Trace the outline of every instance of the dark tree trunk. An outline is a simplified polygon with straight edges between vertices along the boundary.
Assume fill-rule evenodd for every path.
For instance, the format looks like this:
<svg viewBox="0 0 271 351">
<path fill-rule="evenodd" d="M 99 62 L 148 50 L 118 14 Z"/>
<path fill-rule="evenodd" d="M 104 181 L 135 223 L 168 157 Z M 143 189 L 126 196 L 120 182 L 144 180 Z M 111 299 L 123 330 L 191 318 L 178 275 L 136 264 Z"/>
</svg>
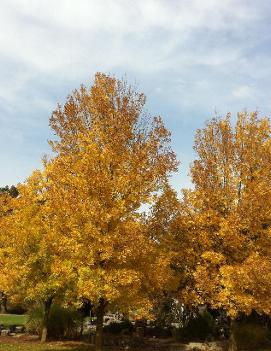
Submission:
<svg viewBox="0 0 271 351">
<path fill-rule="evenodd" d="M 0 292 L 0 313 L 3 314 L 7 313 L 7 297 L 5 293 L 4 292 Z"/>
<path fill-rule="evenodd" d="M 41 343 L 42 343 L 46 342 L 48 329 L 48 326 L 50 311 L 53 299 L 52 297 L 45 301 L 44 306 L 44 312 L 42 328 L 41 337 Z"/>
<path fill-rule="evenodd" d="M 103 321 L 105 312 L 105 308 L 106 304 L 104 299 L 100 297 L 99 302 L 99 303 L 96 310 L 97 321 L 96 328 L 95 348 L 95 351 L 102 351 L 103 347 Z"/>
</svg>

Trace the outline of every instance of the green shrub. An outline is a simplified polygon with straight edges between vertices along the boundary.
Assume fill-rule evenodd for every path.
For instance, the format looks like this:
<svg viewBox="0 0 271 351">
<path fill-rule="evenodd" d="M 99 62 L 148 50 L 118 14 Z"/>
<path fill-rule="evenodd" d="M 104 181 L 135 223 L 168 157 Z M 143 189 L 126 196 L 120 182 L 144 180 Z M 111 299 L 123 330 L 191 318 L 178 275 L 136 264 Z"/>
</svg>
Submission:
<svg viewBox="0 0 271 351">
<path fill-rule="evenodd" d="M 26 313 L 27 309 L 23 306 L 19 304 L 10 304 L 9 302 L 8 307 L 8 313 L 11 314 L 22 315 Z"/>
<path fill-rule="evenodd" d="M 214 331 L 214 320 L 210 313 L 206 311 L 202 314 L 198 315 L 197 317 L 191 318 L 187 324 L 184 328 L 177 329 L 173 329 L 172 332 L 173 337 L 179 341 L 181 340 L 196 341 L 204 341 L 208 338 L 213 335 Z"/>
<path fill-rule="evenodd" d="M 185 306 L 177 300 L 170 297 L 164 297 L 166 298 L 159 299 L 154 307 L 153 311 L 155 318 L 155 324 L 160 327 L 171 327 L 172 322 L 173 323 L 182 323 L 187 311 L 186 310 Z"/>
<path fill-rule="evenodd" d="M 53 305 L 50 312 L 48 330 L 48 337 L 58 338 L 63 337 L 69 338 L 76 337 L 82 323 L 82 317 L 76 310 L 62 307 L 58 305 Z M 41 334 L 42 323 L 44 311 L 41 306 L 36 306 L 29 311 L 29 315 L 28 320 L 26 324 L 26 330 L 31 333 L 36 334 Z"/>
<path fill-rule="evenodd" d="M 26 331 L 32 334 L 38 334 L 38 336 L 41 332 L 42 323 L 44 311 L 42 307 L 40 306 L 35 306 L 28 311 L 28 318 L 26 324 Z"/>
<path fill-rule="evenodd" d="M 167 327 L 162 327 L 161 325 L 151 326 L 150 328 L 150 326 L 146 327 L 145 331 L 145 335 L 149 337 L 166 338 L 167 338 L 172 336 L 171 329 Z"/>
<path fill-rule="evenodd" d="M 128 320 L 124 320 L 120 322 L 112 322 L 108 325 L 104 326 L 104 332 L 114 334 L 119 334 L 126 330 L 130 332 L 133 330 L 133 326 L 131 322 Z"/>
<path fill-rule="evenodd" d="M 254 323 L 236 323 L 234 326 L 233 330 L 235 338 L 237 345 L 239 348 L 250 349 L 255 349 L 258 347 L 262 347 L 269 346 L 271 343 L 271 335 L 270 331 L 266 328 L 258 324 Z"/>
</svg>

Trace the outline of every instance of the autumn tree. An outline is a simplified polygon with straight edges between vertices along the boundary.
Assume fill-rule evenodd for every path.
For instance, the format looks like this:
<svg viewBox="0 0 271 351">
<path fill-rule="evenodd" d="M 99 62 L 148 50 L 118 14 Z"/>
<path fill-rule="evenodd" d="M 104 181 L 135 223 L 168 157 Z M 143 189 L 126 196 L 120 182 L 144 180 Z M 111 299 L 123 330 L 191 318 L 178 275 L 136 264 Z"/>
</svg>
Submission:
<svg viewBox="0 0 271 351">
<path fill-rule="evenodd" d="M 20 196 L 16 198 L 13 204 L 13 210 L 8 228 L 9 236 L 13 242 L 10 246 L 10 253 L 7 259 L 6 266 L 10 267 L 9 274 L 10 283 L 9 290 L 12 297 L 15 301 L 22 301 L 28 303 L 40 303 L 44 309 L 44 315 L 41 333 L 41 342 L 46 341 L 50 309 L 53 301 L 64 297 L 72 286 L 72 268 L 60 255 L 61 248 L 59 234 L 54 230 L 52 221 L 53 213 L 48 200 L 47 185 L 47 180 L 42 171 L 34 171 L 25 183 L 18 185 Z"/>
<path fill-rule="evenodd" d="M 50 119 L 50 125 L 57 137 L 51 144 L 56 156 L 46 163 L 46 176 L 49 180 L 49 196 L 56 214 L 55 225 L 62 233 L 64 247 L 66 242 L 72 243 L 72 250 L 65 251 L 65 255 L 76 268 L 78 276 L 77 287 L 78 296 L 92 301 L 96 306 L 97 325 L 96 350 L 102 350 L 102 335 L 103 317 L 107 308 L 142 314 L 150 309 L 150 295 L 164 286 L 168 267 L 168 257 L 160 254 L 156 243 L 149 236 L 141 214 L 142 205 L 151 204 L 155 193 L 161 189 L 169 174 L 176 169 L 177 164 L 174 153 L 170 149 L 170 134 L 159 117 L 152 118 L 144 112 L 145 96 L 135 90 L 124 81 L 98 73 L 92 87 L 88 88 L 84 86 L 69 96 L 64 106 L 59 106 Z"/>
<path fill-rule="evenodd" d="M 163 306 L 163 301 L 166 302 L 166 307 L 170 301 L 173 307 L 178 300 L 182 307 L 185 318 L 189 315 L 193 313 L 195 309 L 191 304 L 191 300 L 183 299 L 182 293 L 189 286 L 193 286 L 193 281 L 192 276 L 195 266 L 198 261 L 198 250 L 195 237 L 191 236 L 191 228 L 194 227 L 194 221 L 189 215 L 186 208 L 187 204 L 180 198 L 177 193 L 169 184 L 165 184 L 164 188 L 157 197 L 150 211 L 146 221 L 150 237 L 157 242 L 161 251 L 167 255 L 170 263 L 170 274 L 168 274 L 167 287 L 163 292 L 163 296 L 158 296 L 157 306 Z M 188 306 L 183 306 L 185 301 Z"/>
<path fill-rule="evenodd" d="M 191 172 L 194 189 L 184 192 L 182 206 L 184 210 L 178 221 L 184 232 L 179 232 L 179 239 L 181 242 L 183 233 L 189 231 L 192 253 L 194 264 L 194 268 L 190 275 L 190 280 L 183 292 L 183 297 L 191 301 L 226 310 L 229 316 L 233 319 L 241 312 L 248 314 L 253 310 L 259 313 L 271 314 L 271 303 L 268 297 L 271 290 L 270 280 L 271 276 L 271 262 L 270 258 L 271 240 L 271 177 L 271 130 L 269 118 L 259 118 L 257 113 L 243 113 L 238 114 L 235 126 L 231 125 L 230 114 L 223 118 L 216 118 L 207 123 L 206 127 L 197 131 L 194 147 L 197 157 L 191 168 Z"/>
<path fill-rule="evenodd" d="M 12 239 L 9 232 L 11 220 L 13 209 L 12 197 L 9 192 L 9 188 L 5 187 L 0 189 L 0 313 L 7 313 L 7 300 L 8 292 L 10 284 L 10 276 L 9 271 L 11 268 L 8 264 L 8 258 L 10 254 L 12 243 Z"/>
</svg>

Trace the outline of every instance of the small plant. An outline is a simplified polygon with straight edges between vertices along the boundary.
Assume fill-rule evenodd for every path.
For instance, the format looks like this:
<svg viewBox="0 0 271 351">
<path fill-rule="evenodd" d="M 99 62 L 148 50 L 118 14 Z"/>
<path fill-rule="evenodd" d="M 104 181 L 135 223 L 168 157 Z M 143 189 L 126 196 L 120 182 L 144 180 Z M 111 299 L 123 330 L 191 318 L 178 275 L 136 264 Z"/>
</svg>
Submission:
<svg viewBox="0 0 271 351">
<path fill-rule="evenodd" d="M 53 305 L 50 313 L 49 320 L 48 333 L 49 337 L 58 338 L 64 337 L 69 338 L 76 337 L 82 323 L 82 317 L 77 311 L 73 309 L 67 308 L 57 305 Z M 26 324 L 26 330 L 31 333 L 36 334 L 40 334 L 41 332 L 43 316 L 44 311 L 41 306 L 36 306 L 29 311 L 29 316 L 28 320 Z"/>
<path fill-rule="evenodd" d="M 128 320 L 122 320 L 124 321 L 116 322 L 111 322 L 109 325 L 105 326 L 104 327 L 104 332 L 114 334 L 119 334 L 125 331 L 131 332 L 133 330 L 133 326 L 131 322 Z"/>
<path fill-rule="evenodd" d="M 184 328 L 177 329 L 173 329 L 172 333 L 176 340 L 183 340 L 204 341 L 214 334 L 214 320 L 210 313 L 206 311 L 205 312 L 195 317 L 190 319 L 187 324 Z"/>
</svg>

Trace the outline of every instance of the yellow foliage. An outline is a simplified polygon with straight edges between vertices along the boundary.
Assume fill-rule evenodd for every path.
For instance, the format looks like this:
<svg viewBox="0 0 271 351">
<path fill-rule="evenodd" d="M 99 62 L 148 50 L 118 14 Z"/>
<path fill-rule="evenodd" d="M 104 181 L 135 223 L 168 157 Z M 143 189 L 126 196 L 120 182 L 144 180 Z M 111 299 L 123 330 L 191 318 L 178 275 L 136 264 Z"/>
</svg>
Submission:
<svg viewBox="0 0 271 351">
<path fill-rule="evenodd" d="M 151 118 L 144 113 L 145 96 L 137 92 L 125 82 L 100 73 L 95 76 L 94 85 L 90 88 L 82 87 L 69 96 L 64 106 L 59 106 L 50 119 L 50 124 L 58 138 L 50 143 L 56 156 L 45 161 L 46 192 L 48 211 L 52 219 L 54 235 L 59 238 L 61 250 L 60 256 L 74 267 L 76 271 L 77 297 L 89 299 L 98 305 L 101 300 L 109 305 L 128 310 L 128 306 L 135 306 L 142 311 L 150 306 L 150 296 L 156 288 L 159 292 L 165 286 L 169 263 L 160 252 L 158 245 L 149 235 L 140 212 L 141 206 L 152 203 L 154 195 L 160 191 L 168 176 L 177 166 L 175 155 L 169 147 L 170 134 L 164 126 L 160 117 Z"/>
<path fill-rule="evenodd" d="M 252 309 L 260 313 L 270 313 L 270 301 L 268 297 L 271 291 L 270 278 L 271 266 L 271 226 L 271 177 L 271 127 L 268 118 L 259 118 L 257 113 L 239 113 L 235 127 L 231 124 L 230 115 L 220 119 L 216 118 L 207 123 L 206 127 L 197 131 L 194 148 L 198 156 L 191 168 L 191 172 L 194 189 L 189 191 L 185 191 L 182 203 L 183 212 L 178 219 L 179 225 L 183 228 L 188 228 L 179 234 L 177 241 L 183 241 L 185 237 L 184 232 L 190 228 L 190 242 L 198 256 L 190 260 L 192 269 L 188 275 L 188 283 L 182 294 L 187 301 L 194 302 L 206 303 L 215 308 L 224 308 L 233 318 L 240 312 L 250 313 Z"/>
</svg>

